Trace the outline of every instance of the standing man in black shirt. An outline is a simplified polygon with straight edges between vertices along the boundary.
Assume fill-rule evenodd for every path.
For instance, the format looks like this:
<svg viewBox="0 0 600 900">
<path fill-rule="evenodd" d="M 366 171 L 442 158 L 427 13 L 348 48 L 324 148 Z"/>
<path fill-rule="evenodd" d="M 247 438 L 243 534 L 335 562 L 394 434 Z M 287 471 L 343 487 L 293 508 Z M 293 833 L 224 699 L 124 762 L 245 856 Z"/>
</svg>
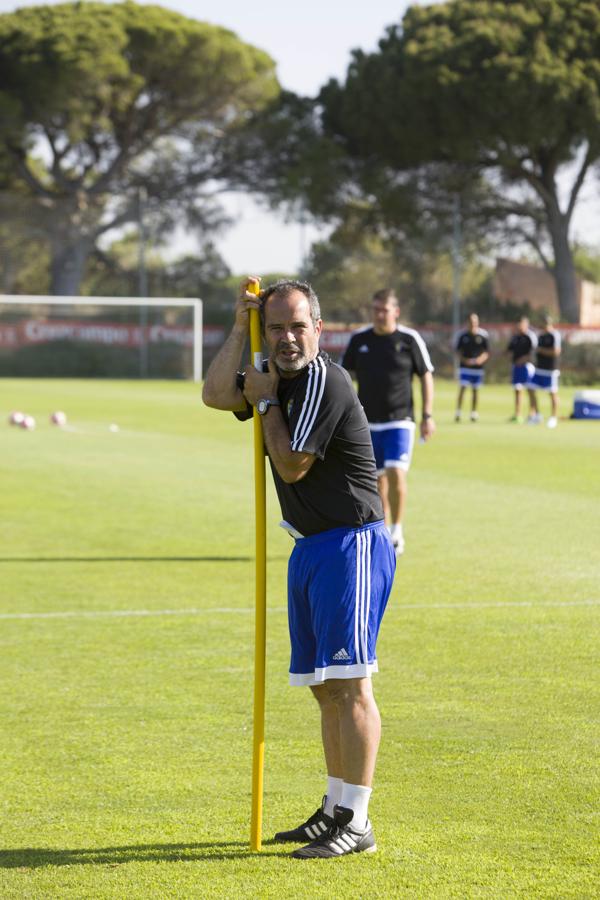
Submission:
<svg viewBox="0 0 600 900">
<path fill-rule="evenodd" d="M 553 327 L 553 318 L 548 314 L 544 318 L 544 329 L 539 333 L 536 354 L 535 372 L 531 380 L 531 387 L 549 392 L 551 404 L 551 414 L 547 421 L 547 428 L 555 428 L 558 423 L 558 391 L 560 371 L 557 367 L 561 351 L 561 333 Z M 538 420 L 541 421 L 541 415 L 538 410 Z"/>
<path fill-rule="evenodd" d="M 208 406 L 235 412 L 239 419 L 250 418 L 254 405 L 263 418 L 263 436 L 287 530 L 296 539 L 288 570 L 288 609 L 291 645 L 290 684 L 310 686 L 320 706 L 322 739 L 328 776 L 323 805 L 302 825 L 274 836 L 281 841 L 310 842 L 291 855 L 297 858 L 333 858 L 350 853 L 377 849 L 367 812 L 380 735 L 380 720 L 371 685 L 371 673 L 377 670 L 375 643 L 393 580 L 395 561 L 393 548 L 383 522 L 383 511 L 377 491 L 375 465 L 367 423 L 347 373 L 318 349 L 322 325 L 318 300 L 308 283 L 282 280 L 262 291 L 260 301 L 247 287 L 258 280 L 251 278 L 242 284 L 232 331 L 207 372 L 202 398 Z M 247 337 L 249 307 L 259 307 L 269 359 L 262 372 L 249 365 L 244 373 L 238 371 Z"/>
<path fill-rule="evenodd" d="M 414 443 L 415 429 L 412 383 L 413 375 L 417 375 L 421 383 L 422 407 L 420 434 L 422 440 L 427 440 L 434 434 L 435 428 L 433 417 L 433 368 L 425 342 L 415 330 L 399 325 L 400 310 L 398 300 L 393 290 L 384 289 L 374 293 L 372 302 L 373 326 L 354 332 L 343 357 L 342 366 L 351 372 L 358 382 L 358 396 L 367 416 L 375 453 L 379 491 L 384 505 L 385 517 L 397 555 L 402 555 L 405 546 L 402 523 L 407 493 L 407 475 L 410 465 Z"/>
<path fill-rule="evenodd" d="M 475 423 L 478 419 L 478 390 L 483 385 L 484 377 L 484 366 L 489 358 L 489 337 L 487 332 L 479 326 L 479 317 L 475 312 L 469 315 L 467 328 L 458 334 L 455 344 L 455 351 L 458 356 L 459 366 L 458 372 L 459 390 L 455 415 L 455 421 L 460 423 L 461 415 L 461 408 L 465 390 L 470 387 L 472 391 L 472 398 L 470 420 Z"/>
<path fill-rule="evenodd" d="M 530 408 L 527 423 L 536 424 L 539 420 L 535 391 L 531 388 L 531 381 L 535 370 L 531 360 L 532 354 L 537 349 L 537 338 L 530 326 L 529 318 L 523 315 L 518 321 L 516 329 L 505 351 L 512 356 L 512 384 L 514 391 L 514 414 L 510 420 L 521 425 L 524 421 L 521 410 L 521 403 L 522 393 L 524 389 L 528 390 Z"/>
</svg>

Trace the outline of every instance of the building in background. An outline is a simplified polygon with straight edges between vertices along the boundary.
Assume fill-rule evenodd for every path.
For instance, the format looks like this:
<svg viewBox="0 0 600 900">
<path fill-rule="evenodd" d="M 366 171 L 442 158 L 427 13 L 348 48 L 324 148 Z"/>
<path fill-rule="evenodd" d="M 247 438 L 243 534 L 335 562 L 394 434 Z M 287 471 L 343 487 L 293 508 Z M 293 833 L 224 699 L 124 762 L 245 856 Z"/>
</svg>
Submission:
<svg viewBox="0 0 600 900">
<path fill-rule="evenodd" d="M 496 263 L 493 285 L 494 296 L 498 301 L 519 304 L 528 303 L 531 310 L 549 313 L 559 322 L 560 313 L 554 277 L 544 268 L 507 259 L 499 258 Z M 584 326 L 600 326 L 600 285 L 577 278 L 577 287 L 579 310 L 578 324 Z"/>
</svg>

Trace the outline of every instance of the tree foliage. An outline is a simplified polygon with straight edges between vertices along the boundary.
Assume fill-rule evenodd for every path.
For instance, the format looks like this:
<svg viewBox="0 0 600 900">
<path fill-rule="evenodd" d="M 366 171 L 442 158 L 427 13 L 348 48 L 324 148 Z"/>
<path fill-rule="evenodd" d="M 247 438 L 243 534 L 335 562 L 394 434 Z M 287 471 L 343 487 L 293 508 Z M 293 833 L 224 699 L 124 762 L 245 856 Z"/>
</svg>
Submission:
<svg viewBox="0 0 600 900">
<path fill-rule="evenodd" d="M 519 238 L 527 240 L 555 272 L 563 315 L 571 319 L 576 318 L 575 275 L 568 231 L 584 180 L 600 154 L 600 6 L 588 0 L 452 0 L 425 7 L 411 6 L 400 25 L 389 27 L 375 54 L 355 53 L 344 85 L 332 80 L 321 93 L 326 128 L 352 158 L 369 160 L 371 165 L 398 175 L 425 164 L 459 164 L 476 172 L 487 171 L 495 195 L 489 202 L 488 215 L 511 220 L 520 228 Z M 568 167 L 575 169 L 567 200 L 561 204 L 558 177 Z"/>
<path fill-rule="evenodd" d="M 137 219 L 140 188 L 145 190 L 147 213 L 164 230 L 184 221 L 204 232 L 221 222 L 211 195 L 215 184 L 226 182 L 222 148 L 229 136 L 252 111 L 273 100 L 278 91 L 273 62 L 264 52 L 244 43 L 228 30 L 192 20 L 157 6 L 141 6 L 129 1 L 115 4 L 92 2 L 30 7 L 0 17 L 0 157 L 9 160 L 7 188 L 26 188 L 37 207 L 37 224 L 45 231 L 52 249 L 52 286 L 56 293 L 77 293 L 86 259 L 103 233 Z"/>
</svg>

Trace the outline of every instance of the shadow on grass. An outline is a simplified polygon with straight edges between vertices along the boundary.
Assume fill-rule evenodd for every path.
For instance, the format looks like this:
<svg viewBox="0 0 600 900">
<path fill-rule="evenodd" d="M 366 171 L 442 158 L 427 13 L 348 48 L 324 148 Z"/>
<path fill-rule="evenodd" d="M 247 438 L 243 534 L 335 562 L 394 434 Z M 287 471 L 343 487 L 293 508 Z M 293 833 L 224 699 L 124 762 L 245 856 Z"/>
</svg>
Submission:
<svg viewBox="0 0 600 900">
<path fill-rule="evenodd" d="M 246 841 L 225 841 L 219 842 L 185 843 L 175 844 L 145 844 L 109 847 L 66 849 L 38 848 L 20 848 L 9 850 L 0 850 L 0 869 L 34 869 L 49 866 L 103 865 L 116 866 L 134 862 L 174 862 L 219 861 L 260 855 L 250 850 Z M 289 851 L 262 849 L 260 856 L 284 857 L 289 855 Z M 267 844 L 274 845 L 274 841 Z"/>
</svg>

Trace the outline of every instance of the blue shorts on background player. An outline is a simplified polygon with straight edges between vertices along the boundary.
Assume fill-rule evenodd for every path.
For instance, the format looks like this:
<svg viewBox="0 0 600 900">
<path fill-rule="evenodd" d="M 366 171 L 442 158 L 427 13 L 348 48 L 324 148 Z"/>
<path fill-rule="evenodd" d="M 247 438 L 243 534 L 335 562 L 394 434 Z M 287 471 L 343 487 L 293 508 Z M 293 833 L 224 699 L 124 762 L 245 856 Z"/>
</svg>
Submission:
<svg viewBox="0 0 600 900">
<path fill-rule="evenodd" d="M 377 474 L 379 476 L 383 475 L 388 469 L 395 468 L 408 472 L 410 467 L 414 445 L 416 427 L 414 421 L 409 420 L 384 423 L 370 423 L 369 427 L 374 450 Z"/>
</svg>

